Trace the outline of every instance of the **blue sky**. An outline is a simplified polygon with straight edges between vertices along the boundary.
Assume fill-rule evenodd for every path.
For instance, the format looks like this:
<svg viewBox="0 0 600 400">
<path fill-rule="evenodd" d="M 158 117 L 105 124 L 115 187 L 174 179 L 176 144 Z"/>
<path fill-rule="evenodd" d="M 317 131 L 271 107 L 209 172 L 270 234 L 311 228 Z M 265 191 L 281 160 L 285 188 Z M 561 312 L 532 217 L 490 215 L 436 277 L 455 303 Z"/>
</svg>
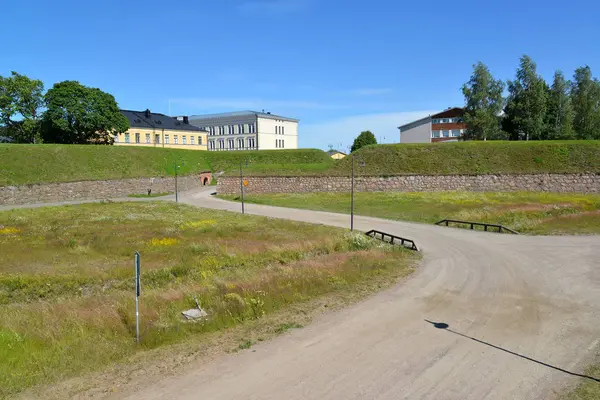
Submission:
<svg viewBox="0 0 600 400">
<path fill-rule="evenodd" d="M 251 109 L 300 118 L 300 147 L 345 148 L 361 130 L 369 129 L 386 142 L 398 142 L 398 125 L 440 109 L 463 104 L 460 86 L 469 78 L 473 62 L 484 61 L 497 78 L 512 79 L 520 56 L 527 53 L 537 62 L 539 72 L 549 81 L 555 69 L 562 69 L 569 78 L 576 67 L 588 64 L 596 76 L 600 76 L 599 26 L 600 2 L 575 0 L 568 2 L 532 0 L 489 2 L 479 0 L 410 2 L 386 0 L 248 0 L 144 1 L 18 0 L 2 4 L 0 74 L 7 75 L 11 69 L 43 81 L 47 89 L 58 81 L 70 79 L 113 93 L 122 108 L 154 110 L 179 115 Z"/>
</svg>

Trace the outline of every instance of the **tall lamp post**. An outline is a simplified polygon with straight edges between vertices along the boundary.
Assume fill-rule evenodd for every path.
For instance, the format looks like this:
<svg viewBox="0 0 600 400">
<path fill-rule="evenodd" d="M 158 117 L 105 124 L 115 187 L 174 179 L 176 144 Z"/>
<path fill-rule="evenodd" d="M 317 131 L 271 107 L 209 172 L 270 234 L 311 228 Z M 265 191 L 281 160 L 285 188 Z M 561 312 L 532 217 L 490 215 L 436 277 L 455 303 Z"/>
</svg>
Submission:
<svg viewBox="0 0 600 400">
<path fill-rule="evenodd" d="M 355 157 L 356 156 L 352 155 L 352 165 L 351 172 L 352 170 L 351 179 L 351 231 L 355 230 L 354 229 L 354 193 L 355 171 Z M 360 161 L 359 160 L 361 168 L 365 166 L 365 162 L 364 161 Z"/>
<path fill-rule="evenodd" d="M 244 184 L 243 182 L 242 161 L 240 161 L 239 171 L 240 173 L 240 184 L 241 202 L 241 206 L 242 214 L 245 214 L 244 199 Z M 248 161 L 249 160 L 245 159 L 246 167 L 248 167 Z"/>
<path fill-rule="evenodd" d="M 174 161 L 175 180 L 175 194 L 176 204 L 178 201 L 178 169 L 182 166 L 178 165 L 178 161 Z M 183 160 L 182 165 L 185 166 L 185 161 L 184 162 Z"/>
</svg>

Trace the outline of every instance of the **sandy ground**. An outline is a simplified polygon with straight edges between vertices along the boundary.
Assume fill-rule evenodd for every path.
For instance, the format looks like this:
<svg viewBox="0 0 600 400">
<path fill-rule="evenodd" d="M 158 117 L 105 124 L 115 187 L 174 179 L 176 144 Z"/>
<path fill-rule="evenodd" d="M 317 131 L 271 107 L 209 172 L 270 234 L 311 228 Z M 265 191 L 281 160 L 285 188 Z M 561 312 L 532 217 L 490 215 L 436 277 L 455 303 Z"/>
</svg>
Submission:
<svg viewBox="0 0 600 400">
<path fill-rule="evenodd" d="M 588 359 L 597 349 L 600 336 L 600 237 L 540 237 L 487 233 L 356 216 L 355 228 L 362 231 L 376 229 L 414 239 L 424 253 L 423 264 L 411 278 L 394 288 L 378 294 L 361 303 L 325 317 L 306 327 L 253 347 L 251 351 L 225 355 L 212 362 L 188 366 L 189 373 L 160 380 L 149 386 L 118 394 L 117 398 L 148 399 L 513 399 L 549 399 L 566 386 L 577 383 Z M 347 215 L 246 204 L 246 213 L 345 227 L 350 226 Z M 240 204 L 222 201 L 209 195 L 214 187 L 180 195 L 180 202 L 203 207 L 239 211 Z"/>
</svg>

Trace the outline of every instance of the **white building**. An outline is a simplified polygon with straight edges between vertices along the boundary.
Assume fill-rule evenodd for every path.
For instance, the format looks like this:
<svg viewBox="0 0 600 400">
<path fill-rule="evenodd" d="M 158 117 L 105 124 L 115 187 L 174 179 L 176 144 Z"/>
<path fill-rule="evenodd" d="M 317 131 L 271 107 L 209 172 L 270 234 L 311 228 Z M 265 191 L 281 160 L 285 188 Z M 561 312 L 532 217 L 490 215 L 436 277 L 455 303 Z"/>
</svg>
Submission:
<svg viewBox="0 0 600 400">
<path fill-rule="evenodd" d="M 298 120 L 291 118 L 275 115 L 268 112 L 242 111 L 207 115 L 195 115 L 189 117 L 189 123 L 208 132 L 208 151 L 214 151 L 294 149 L 298 149 Z"/>
</svg>

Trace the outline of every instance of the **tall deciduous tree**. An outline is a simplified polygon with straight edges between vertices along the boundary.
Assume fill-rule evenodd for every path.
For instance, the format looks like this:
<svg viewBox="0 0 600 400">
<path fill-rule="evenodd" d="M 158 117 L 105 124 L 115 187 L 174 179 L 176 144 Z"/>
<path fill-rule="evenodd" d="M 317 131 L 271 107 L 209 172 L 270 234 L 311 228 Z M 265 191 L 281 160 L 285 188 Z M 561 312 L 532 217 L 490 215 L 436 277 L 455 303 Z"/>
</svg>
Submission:
<svg viewBox="0 0 600 400">
<path fill-rule="evenodd" d="M 505 118 L 507 122 L 504 126 L 507 127 L 510 139 L 514 140 L 525 139 L 540 140 L 547 139 L 546 121 L 548 88 L 542 77 L 537 74 L 537 70 L 535 62 L 529 56 L 525 55 L 520 58 L 520 64 L 514 81 L 508 81 L 508 88 L 509 94 L 505 110 Z"/>
<path fill-rule="evenodd" d="M 377 144 L 376 138 L 375 137 L 373 133 L 369 131 L 362 131 L 355 139 L 351 148 L 351 152 L 353 152 L 361 148 L 361 147 L 373 144 Z"/>
<path fill-rule="evenodd" d="M 600 139 L 600 83 L 596 80 L 592 78 L 592 72 L 588 66 L 578 68 L 575 72 L 571 90 L 574 115 L 574 128 L 575 134 L 578 139 Z"/>
<path fill-rule="evenodd" d="M 495 80 L 487 67 L 479 61 L 474 67 L 473 73 L 469 81 L 463 85 L 462 90 L 465 100 L 465 109 L 464 120 L 467 126 L 467 129 L 464 135 L 465 139 L 478 140 L 497 139 L 501 137 L 501 133 L 499 125 L 499 115 L 502 109 L 503 103 L 502 93 L 504 88 L 504 83 L 500 80 Z"/>
<path fill-rule="evenodd" d="M 13 71 L 9 77 L 4 77 L 0 76 L 0 125 L 4 127 L 4 134 L 11 137 L 17 142 L 28 143 L 32 143 L 39 132 L 39 111 L 43 104 L 43 83 L 39 80 L 34 80 Z"/>
<path fill-rule="evenodd" d="M 553 82 L 548 94 L 547 111 L 546 119 L 547 135 L 547 139 L 574 139 L 573 126 L 573 110 L 570 95 L 570 82 L 566 81 L 561 71 L 555 71 Z"/>
<path fill-rule="evenodd" d="M 75 81 L 65 81 L 56 84 L 47 92 L 45 97 L 47 106 L 43 121 L 43 133 L 44 141 L 52 143 L 69 143 L 74 144 L 97 143 L 109 144 L 113 142 L 113 134 L 125 132 L 129 127 L 128 119 L 120 113 L 118 106 L 113 96 L 98 89 L 84 86 Z"/>
</svg>

